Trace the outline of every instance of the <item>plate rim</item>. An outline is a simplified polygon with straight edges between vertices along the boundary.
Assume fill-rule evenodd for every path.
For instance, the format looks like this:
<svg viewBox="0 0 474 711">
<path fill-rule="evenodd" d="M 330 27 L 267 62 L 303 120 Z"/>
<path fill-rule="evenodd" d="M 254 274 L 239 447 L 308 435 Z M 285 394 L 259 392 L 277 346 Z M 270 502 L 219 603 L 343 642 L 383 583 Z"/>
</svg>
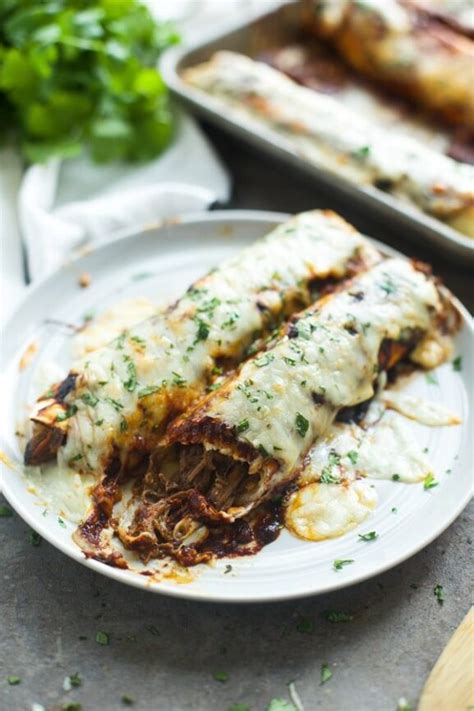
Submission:
<svg viewBox="0 0 474 711">
<path fill-rule="evenodd" d="M 396 567 L 416 554 L 430 544 L 446 530 L 462 512 L 474 495 L 474 482 L 459 499 L 453 510 L 414 545 L 385 561 L 381 561 L 375 568 L 360 573 L 348 572 L 315 589 L 314 581 L 297 591 L 285 592 L 281 590 L 270 593 L 266 592 L 248 595 L 227 593 L 224 589 L 216 594 L 200 591 L 188 583 L 182 585 L 157 582 L 128 570 L 120 570 L 88 557 L 70 540 L 64 541 L 55 537 L 52 528 L 46 525 L 42 528 L 30 513 L 12 488 L 8 485 L 4 470 L 9 469 L 13 476 L 19 475 L 3 458 L 0 464 L 0 491 L 21 519 L 59 551 L 88 568 L 111 579 L 142 590 L 179 599 L 217 603 L 261 603 L 296 599 L 328 593 L 360 583 Z M 193 224 L 209 222 L 244 222 L 280 223 L 289 218 L 289 214 L 276 211 L 244 210 L 217 210 L 209 212 L 195 212 L 182 215 L 176 220 L 165 220 L 137 228 L 124 230 L 116 240 L 104 243 L 84 255 L 80 255 L 42 278 L 27 286 L 20 300 L 1 326 L 3 331 L 12 328 L 16 313 L 27 305 L 28 301 L 50 281 L 54 281 L 59 273 L 86 259 L 91 253 L 106 252 L 114 249 L 117 241 L 136 239 L 163 227 L 172 228 L 174 224 Z M 472 337 L 474 333 L 473 320 L 467 308 L 455 297 L 456 305 L 462 317 L 463 325 Z M 368 237 L 370 241 L 388 255 L 397 256 L 407 259 L 406 255 L 376 239 Z"/>
</svg>

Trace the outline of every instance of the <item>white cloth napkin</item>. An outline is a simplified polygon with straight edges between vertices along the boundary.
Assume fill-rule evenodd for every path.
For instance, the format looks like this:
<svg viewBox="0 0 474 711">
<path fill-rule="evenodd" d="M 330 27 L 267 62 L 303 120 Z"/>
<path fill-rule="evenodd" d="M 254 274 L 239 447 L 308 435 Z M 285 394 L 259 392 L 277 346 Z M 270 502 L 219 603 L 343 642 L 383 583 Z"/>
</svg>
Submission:
<svg viewBox="0 0 474 711">
<path fill-rule="evenodd" d="M 53 160 L 43 165 L 33 165 L 25 172 L 20 188 L 18 202 L 20 227 L 25 245 L 29 276 L 32 281 L 45 275 L 85 248 L 109 241 L 128 232 L 138 231 L 143 227 L 186 212 L 206 209 L 216 202 L 224 202 L 228 199 L 230 187 L 228 174 L 207 140 L 191 117 L 177 110 L 175 138 L 168 149 L 154 160 L 137 166 L 126 164 L 95 165 L 85 157 L 65 161 Z"/>
</svg>

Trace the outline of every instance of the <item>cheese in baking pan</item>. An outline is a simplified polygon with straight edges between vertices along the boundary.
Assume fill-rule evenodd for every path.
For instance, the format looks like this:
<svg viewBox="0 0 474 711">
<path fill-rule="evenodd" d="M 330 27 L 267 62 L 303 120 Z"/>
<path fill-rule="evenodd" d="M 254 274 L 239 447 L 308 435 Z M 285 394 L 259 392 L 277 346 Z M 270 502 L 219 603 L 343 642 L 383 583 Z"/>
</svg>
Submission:
<svg viewBox="0 0 474 711">
<path fill-rule="evenodd" d="M 328 39 L 346 61 L 360 73 L 411 99 L 450 122 L 472 128 L 474 121 L 474 67 L 474 43 L 471 36 L 474 18 L 472 3 L 425 0 L 306 0 L 302 3 L 304 25 L 317 36 Z"/>
<path fill-rule="evenodd" d="M 83 360 L 73 368 L 65 380 L 40 399 L 32 416 L 36 431 L 26 447 L 26 464 L 37 464 L 57 456 L 77 471 L 101 473 L 122 468 L 132 471 L 141 465 L 171 417 L 181 412 L 200 396 L 221 371 L 234 366 L 245 356 L 246 349 L 258 338 L 266 335 L 287 316 L 312 301 L 312 287 L 349 276 L 377 261 L 380 255 L 366 240 L 341 218 L 329 211 L 314 211 L 298 215 L 276 229 L 270 234 L 197 281 L 175 304 L 139 324 L 124 331 L 112 342 L 85 355 Z"/>
<path fill-rule="evenodd" d="M 414 204 L 423 211 L 452 224 L 469 235 L 474 229 L 474 167 L 456 161 L 424 145 L 415 139 L 380 127 L 328 95 L 299 85 L 275 69 L 236 52 L 216 52 L 208 62 L 185 70 L 182 78 L 189 84 L 212 97 L 220 108 L 233 111 L 236 117 L 261 135 L 270 133 L 288 149 L 310 162 L 324 167 L 353 181 L 376 186 Z"/>
</svg>

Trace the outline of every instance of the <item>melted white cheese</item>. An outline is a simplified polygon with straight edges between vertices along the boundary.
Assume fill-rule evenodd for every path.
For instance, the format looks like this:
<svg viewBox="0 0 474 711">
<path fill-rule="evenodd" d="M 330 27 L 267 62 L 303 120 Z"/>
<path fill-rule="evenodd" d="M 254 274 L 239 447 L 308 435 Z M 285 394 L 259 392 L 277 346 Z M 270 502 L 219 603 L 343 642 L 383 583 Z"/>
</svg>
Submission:
<svg viewBox="0 0 474 711">
<path fill-rule="evenodd" d="M 158 307 L 145 297 L 138 297 L 121 301 L 103 312 L 86 324 L 84 328 L 73 337 L 72 348 L 73 361 L 84 359 L 86 355 L 107 345 L 124 331 L 149 318 L 158 312 Z"/>
<path fill-rule="evenodd" d="M 350 289 L 336 293 L 305 313 L 297 322 L 297 337 L 286 336 L 265 353 L 244 364 L 239 373 L 209 399 L 202 414 L 236 428 L 240 440 L 273 457 L 279 462 L 279 469 L 272 476 L 272 487 L 286 481 L 309 449 L 311 443 L 326 433 L 340 409 L 358 404 L 373 396 L 379 349 L 384 339 L 399 340 L 402 335 L 413 330 L 430 331 L 432 319 L 440 305 L 434 284 L 405 260 L 392 259 L 377 266 L 353 281 Z M 255 463 L 255 470 L 261 469 L 262 463 L 260 457 Z"/>
<path fill-rule="evenodd" d="M 434 427 L 441 426 L 457 425 L 461 423 L 461 419 L 455 414 L 439 403 L 431 402 L 421 398 L 410 396 L 400 392 L 389 390 L 383 393 L 381 397 L 384 404 L 389 408 L 395 410 L 409 418 L 425 425 Z"/>
<path fill-rule="evenodd" d="M 92 476 L 80 475 L 62 462 L 57 462 L 41 467 L 28 467 L 28 473 L 29 491 L 37 496 L 39 503 L 47 510 L 52 512 L 73 523 L 79 524 L 84 518 L 90 507 L 89 491 L 94 481 Z"/>
<path fill-rule="evenodd" d="M 285 513 L 285 525 L 293 533 L 299 537 L 307 540 L 318 541 L 342 536 L 365 520 L 377 505 L 377 495 L 375 489 L 363 480 L 347 481 L 343 484 L 324 484 L 315 482 L 302 487 L 290 497 Z"/>
<path fill-rule="evenodd" d="M 317 165 L 323 165 L 350 179 L 374 184 L 380 180 L 390 184 L 390 191 L 410 200 L 424 210 L 442 218 L 456 215 L 468 208 L 474 197 L 474 169 L 468 165 L 458 163 L 415 140 L 394 131 L 388 131 L 369 121 L 331 97 L 298 85 L 273 68 L 236 53 L 219 51 L 205 64 L 186 70 L 183 75 L 186 82 L 211 95 L 221 107 L 231 108 L 258 131 L 263 126 L 288 142 L 287 147 Z"/>
<path fill-rule="evenodd" d="M 277 316 L 282 312 L 286 299 L 297 298 L 309 302 L 308 282 L 314 278 L 343 277 L 354 257 L 362 254 L 369 264 L 380 258 L 366 240 L 334 213 L 313 211 L 295 217 L 200 280 L 170 309 L 135 326 L 117 340 L 88 354 L 74 369 L 79 374 L 75 389 L 68 399 L 68 407 L 78 410 L 63 423 L 67 428 L 68 434 L 63 456 L 73 467 L 83 471 L 100 471 L 101 463 L 114 445 L 128 436 L 128 420 L 133 416 L 138 417 L 140 426 L 148 431 L 159 425 L 167 413 L 167 392 L 189 399 L 202 392 L 216 357 L 240 357 L 266 321 L 265 309 Z M 136 434 L 138 424 L 130 425 L 130 436 Z"/>
</svg>

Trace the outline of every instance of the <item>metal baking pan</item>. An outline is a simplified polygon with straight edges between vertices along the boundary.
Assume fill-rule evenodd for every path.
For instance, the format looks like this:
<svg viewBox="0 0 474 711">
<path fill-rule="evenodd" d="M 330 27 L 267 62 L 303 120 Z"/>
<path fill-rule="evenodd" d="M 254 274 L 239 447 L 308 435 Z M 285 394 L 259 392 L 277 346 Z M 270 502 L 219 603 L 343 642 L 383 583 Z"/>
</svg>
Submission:
<svg viewBox="0 0 474 711">
<path fill-rule="evenodd" d="M 253 56 L 272 46 L 291 41 L 297 30 L 297 5 L 290 3 L 265 14 L 259 13 L 238 22 L 232 21 L 224 28 L 220 28 L 219 34 L 210 32 L 207 37 L 189 45 L 176 47 L 167 51 L 162 58 L 161 69 L 165 80 L 173 93 L 192 110 L 212 122 L 251 143 L 258 148 L 309 174 L 315 181 L 330 187 L 353 202 L 357 202 L 406 232 L 407 237 L 427 241 L 459 260 L 474 262 L 474 241 L 434 218 L 382 191 L 372 186 L 359 185 L 331 172 L 324 167 L 313 165 L 279 142 L 278 138 L 264 128 L 254 130 L 242 124 L 237 116 L 230 114 L 224 115 L 217 110 L 213 101 L 183 82 L 179 74 L 182 70 L 207 60 L 218 50 L 225 49 Z"/>
</svg>

